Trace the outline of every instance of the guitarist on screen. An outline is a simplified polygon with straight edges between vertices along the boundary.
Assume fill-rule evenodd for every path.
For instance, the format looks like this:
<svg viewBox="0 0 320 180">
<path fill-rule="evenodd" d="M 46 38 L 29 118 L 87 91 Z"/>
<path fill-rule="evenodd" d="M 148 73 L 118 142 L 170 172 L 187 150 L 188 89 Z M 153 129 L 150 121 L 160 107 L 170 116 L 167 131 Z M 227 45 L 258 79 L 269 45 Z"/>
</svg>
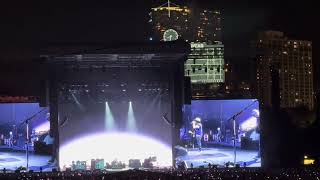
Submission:
<svg viewBox="0 0 320 180">
<path fill-rule="evenodd" d="M 188 132 L 191 133 L 195 139 L 197 143 L 197 145 L 199 149 L 200 152 L 202 147 L 201 142 L 203 134 L 201 119 L 198 117 L 197 117 L 191 122 L 192 128 L 192 130 Z"/>
</svg>

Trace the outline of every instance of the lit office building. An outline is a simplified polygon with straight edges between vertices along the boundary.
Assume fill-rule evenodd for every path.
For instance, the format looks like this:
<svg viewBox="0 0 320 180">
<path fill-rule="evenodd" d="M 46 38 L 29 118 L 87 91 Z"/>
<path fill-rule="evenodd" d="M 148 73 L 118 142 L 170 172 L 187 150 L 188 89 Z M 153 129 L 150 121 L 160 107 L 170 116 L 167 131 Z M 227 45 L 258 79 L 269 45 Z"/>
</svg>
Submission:
<svg viewBox="0 0 320 180">
<path fill-rule="evenodd" d="M 150 36 L 150 40 L 170 41 L 180 39 L 190 42 L 191 48 L 191 52 L 185 65 L 185 75 L 190 76 L 193 84 L 223 83 L 225 79 L 224 72 L 224 46 L 221 42 L 221 16 L 219 11 L 214 11 L 194 9 L 190 9 L 187 7 L 182 7 L 169 2 L 155 8 L 151 8 L 149 24 L 150 23 L 152 27 L 152 35 Z M 210 91 L 210 88 L 206 89 Z"/>
<path fill-rule="evenodd" d="M 197 29 L 196 30 L 196 41 L 199 42 L 206 42 L 213 43 L 216 41 L 222 41 L 221 34 L 221 16 L 219 11 L 213 11 L 205 10 L 201 10 L 199 14 L 199 19 L 195 24 Z"/>
<path fill-rule="evenodd" d="M 149 12 L 150 18 L 149 23 L 151 24 L 152 28 L 152 33 L 149 37 L 153 40 L 170 41 L 175 40 L 179 38 L 182 38 L 188 40 L 192 40 L 193 34 L 192 28 L 191 13 L 189 8 L 185 7 L 181 7 L 169 2 L 170 3 L 154 8 L 152 8 L 150 14 Z M 166 38 L 164 33 L 169 31 L 171 30 L 167 36 Z"/>
<path fill-rule="evenodd" d="M 272 107 L 272 86 L 271 88 L 272 81 L 270 67 L 273 66 L 279 73 L 280 101 L 280 107 L 285 108 L 290 108 L 303 105 L 313 110 L 314 105 L 313 82 L 312 53 L 312 41 L 292 40 L 284 36 L 282 32 L 270 31 L 260 33 L 258 40 L 253 42 L 254 57 L 256 61 L 256 95 L 260 100 L 262 107 Z"/>
<path fill-rule="evenodd" d="M 153 40 L 158 40 L 169 41 L 171 39 L 166 39 L 165 34 L 166 31 L 171 30 L 175 31 L 178 35 L 177 39 L 178 38 L 183 39 L 190 42 L 205 42 L 208 44 L 214 44 L 218 41 L 221 42 L 221 16 L 220 11 L 216 11 L 192 9 L 188 7 L 184 6 L 179 6 L 169 2 L 157 7 L 151 9 L 149 22 L 152 28 L 152 33 L 149 37 Z M 172 40 L 176 40 L 174 37 Z"/>
<path fill-rule="evenodd" d="M 191 43 L 191 51 L 185 64 L 185 75 L 190 77 L 192 83 L 219 83 L 224 82 L 225 77 L 224 76 L 224 47 L 222 43 L 217 44 L 197 43 Z"/>
</svg>

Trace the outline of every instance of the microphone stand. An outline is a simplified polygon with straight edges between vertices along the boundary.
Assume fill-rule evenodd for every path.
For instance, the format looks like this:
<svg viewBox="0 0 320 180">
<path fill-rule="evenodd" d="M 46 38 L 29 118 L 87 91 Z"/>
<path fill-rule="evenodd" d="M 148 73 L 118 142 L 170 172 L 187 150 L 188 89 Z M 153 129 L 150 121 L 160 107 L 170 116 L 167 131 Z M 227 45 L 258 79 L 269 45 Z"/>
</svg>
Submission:
<svg viewBox="0 0 320 180">
<path fill-rule="evenodd" d="M 234 159 L 234 167 L 236 164 L 236 155 L 237 157 L 236 150 L 236 139 L 237 135 L 236 126 L 236 118 L 246 110 L 258 101 L 259 100 L 256 100 L 254 101 L 250 104 L 237 113 L 232 116 L 232 117 L 227 120 L 228 121 L 232 120 L 233 124 L 233 143 Z"/>
<path fill-rule="evenodd" d="M 29 171 L 29 138 L 30 140 L 29 135 L 29 124 L 31 120 L 46 109 L 47 108 L 43 108 L 43 109 L 33 115 L 25 120 L 22 121 L 22 123 L 26 123 L 26 143 L 25 141 L 26 149 L 26 170 Z"/>
</svg>

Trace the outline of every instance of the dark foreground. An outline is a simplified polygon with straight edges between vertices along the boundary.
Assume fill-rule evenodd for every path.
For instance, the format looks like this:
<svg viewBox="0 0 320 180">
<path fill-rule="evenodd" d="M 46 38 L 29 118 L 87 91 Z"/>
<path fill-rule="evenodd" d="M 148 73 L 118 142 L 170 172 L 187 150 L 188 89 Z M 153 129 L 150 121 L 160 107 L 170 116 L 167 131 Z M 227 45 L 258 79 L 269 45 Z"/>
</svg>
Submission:
<svg viewBox="0 0 320 180">
<path fill-rule="evenodd" d="M 107 179 L 118 180 L 136 180 L 134 179 L 150 180 L 183 179 L 209 179 L 218 180 L 225 179 L 229 180 L 233 179 L 248 180 L 261 180 L 265 179 L 268 180 L 275 179 L 282 180 L 320 179 L 320 169 L 311 168 L 297 169 L 286 169 L 269 172 L 266 172 L 261 169 L 257 168 L 243 168 L 229 169 L 225 168 L 223 169 L 191 169 L 182 171 L 176 170 L 155 170 L 149 171 L 135 170 L 131 170 L 119 172 L 96 171 L 74 172 L 36 172 L 24 173 L 2 172 L 0 175 L 0 179 L 23 179 L 38 180 L 43 179 L 47 180 L 60 179 L 68 179 L 72 180 L 85 179 L 92 180 L 99 179 L 103 180 Z"/>
</svg>

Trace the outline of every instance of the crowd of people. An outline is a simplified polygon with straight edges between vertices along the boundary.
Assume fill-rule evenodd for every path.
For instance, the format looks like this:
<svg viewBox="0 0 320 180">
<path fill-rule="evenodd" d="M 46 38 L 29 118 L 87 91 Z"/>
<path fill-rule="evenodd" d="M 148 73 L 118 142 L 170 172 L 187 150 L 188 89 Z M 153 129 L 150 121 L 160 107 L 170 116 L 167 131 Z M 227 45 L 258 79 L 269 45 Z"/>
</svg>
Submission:
<svg viewBox="0 0 320 180">
<path fill-rule="evenodd" d="M 98 171 L 84 171 L 54 172 L 30 172 L 26 173 L 14 172 L 4 172 L 0 173 L 0 179 L 6 179 L 10 180 L 17 179 L 27 179 L 38 180 L 43 179 L 48 180 L 63 179 L 78 180 L 82 179 L 95 180 L 95 179 L 100 180 L 112 179 L 113 180 L 133 180 L 137 179 L 148 180 L 158 180 L 175 179 L 179 180 L 186 179 L 195 179 L 204 180 L 208 179 L 217 180 L 227 179 L 254 180 L 299 180 L 303 179 L 307 180 L 320 179 L 320 173 L 319 169 L 314 168 L 292 169 L 286 169 L 270 171 L 266 171 L 262 169 L 258 168 L 217 168 L 206 169 L 205 168 L 201 169 L 175 170 L 169 169 L 145 170 L 131 170 L 118 172 Z"/>
</svg>

